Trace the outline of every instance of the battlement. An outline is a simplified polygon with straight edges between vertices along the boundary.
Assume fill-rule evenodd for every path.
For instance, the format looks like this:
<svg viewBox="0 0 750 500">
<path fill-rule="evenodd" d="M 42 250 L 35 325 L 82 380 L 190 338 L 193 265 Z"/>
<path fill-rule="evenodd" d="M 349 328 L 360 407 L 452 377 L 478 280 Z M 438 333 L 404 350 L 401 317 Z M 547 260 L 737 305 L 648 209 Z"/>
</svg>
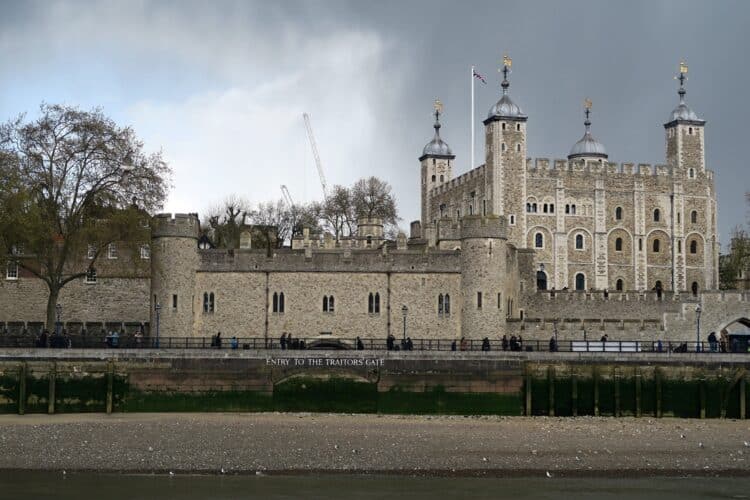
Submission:
<svg viewBox="0 0 750 500">
<path fill-rule="evenodd" d="M 478 238 L 507 238 L 507 233 L 506 222 L 504 217 L 494 216 L 477 216 L 464 216 L 461 220 L 461 239 Z"/>
<path fill-rule="evenodd" d="M 200 231 L 200 223 L 197 213 L 181 214 L 162 213 L 154 216 L 152 220 L 152 238 L 167 237 L 177 237 L 198 239 Z"/>
<path fill-rule="evenodd" d="M 485 165 L 481 165 L 473 169 L 440 185 L 430 190 L 430 195 L 435 196 L 449 192 L 463 185 L 484 175 Z"/>
<path fill-rule="evenodd" d="M 641 163 L 637 164 L 628 162 L 621 163 L 596 160 L 587 160 L 580 158 L 571 160 L 542 158 L 526 158 L 526 167 L 528 172 L 557 172 L 561 174 L 574 173 L 585 173 L 618 176 L 659 176 L 668 177 L 673 174 L 670 165 Z"/>
</svg>

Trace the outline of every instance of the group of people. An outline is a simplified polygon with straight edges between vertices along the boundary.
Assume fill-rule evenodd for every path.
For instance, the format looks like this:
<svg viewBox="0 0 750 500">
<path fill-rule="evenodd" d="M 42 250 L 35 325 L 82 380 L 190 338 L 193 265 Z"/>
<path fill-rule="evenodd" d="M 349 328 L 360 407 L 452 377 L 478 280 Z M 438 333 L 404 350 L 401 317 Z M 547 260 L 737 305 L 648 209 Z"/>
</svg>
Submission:
<svg viewBox="0 0 750 500">
<path fill-rule="evenodd" d="M 410 337 L 407 337 L 401 341 L 400 346 L 396 344 L 396 338 L 393 334 L 389 334 L 386 339 L 386 347 L 388 351 L 394 350 L 398 351 L 401 350 L 408 351 L 412 351 L 414 346 L 412 341 Z"/>
<path fill-rule="evenodd" d="M 45 328 L 37 337 L 35 341 L 35 347 L 39 347 L 44 348 L 48 347 L 53 348 L 69 348 L 73 346 L 70 338 L 65 330 L 63 330 L 61 335 L 55 331 L 51 335 Z"/>
<path fill-rule="evenodd" d="M 288 349 L 293 350 L 302 350 L 306 349 L 306 344 L 304 339 L 298 339 L 293 337 L 291 333 L 282 333 L 279 341 L 281 349 L 284 350 Z"/>
<path fill-rule="evenodd" d="M 516 337 L 517 336 L 513 335 L 508 339 L 507 335 L 503 335 L 501 342 L 501 346 L 503 351 L 523 351 L 523 340 L 520 334 Z"/>
</svg>

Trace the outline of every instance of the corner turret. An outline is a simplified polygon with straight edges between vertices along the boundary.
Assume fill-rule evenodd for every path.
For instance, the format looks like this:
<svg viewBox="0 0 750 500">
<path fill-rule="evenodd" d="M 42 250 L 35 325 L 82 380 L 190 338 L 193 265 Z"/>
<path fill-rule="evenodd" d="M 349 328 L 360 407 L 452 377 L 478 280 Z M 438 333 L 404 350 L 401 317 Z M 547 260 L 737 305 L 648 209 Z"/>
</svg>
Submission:
<svg viewBox="0 0 750 500">
<path fill-rule="evenodd" d="M 423 225 L 433 222 L 434 214 L 430 213 L 431 202 L 430 190 L 452 179 L 452 167 L 455 156 L 448 144 L 443 141 L 439 132 L 441 125 L 439 120 L 443 109 L 442 103 L 437 99 L 434 104 L 435 116 L 435 122 L 434 126 L 435 132 L 433 139 L 424 147 L 422 155 L 419 159 L 421 167 L 421 221 Z"/>
</svg>

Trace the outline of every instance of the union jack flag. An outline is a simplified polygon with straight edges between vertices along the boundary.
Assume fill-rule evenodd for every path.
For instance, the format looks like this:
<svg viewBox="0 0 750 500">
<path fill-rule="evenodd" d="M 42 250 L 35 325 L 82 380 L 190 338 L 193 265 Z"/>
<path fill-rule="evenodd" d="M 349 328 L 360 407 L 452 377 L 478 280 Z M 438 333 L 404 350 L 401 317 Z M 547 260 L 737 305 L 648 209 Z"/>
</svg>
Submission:
<svg viewBox="0 0 750 500">
<path fill-rule="evenodd" d="M 473 76 L 478 79 L 484 84 L 486 85 L 487 83 L 483 76 L 482 76 L 475 70 L 473 70 Z"/>
</svg>

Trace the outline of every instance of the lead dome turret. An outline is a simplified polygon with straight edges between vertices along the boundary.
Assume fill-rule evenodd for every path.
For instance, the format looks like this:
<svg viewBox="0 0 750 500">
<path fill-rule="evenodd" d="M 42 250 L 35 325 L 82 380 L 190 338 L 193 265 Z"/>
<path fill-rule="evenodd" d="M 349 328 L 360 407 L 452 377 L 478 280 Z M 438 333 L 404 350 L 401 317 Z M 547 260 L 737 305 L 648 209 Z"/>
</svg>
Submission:
<svg viewBox="0 0 750 500">
<path fill-rule="evenodd" d="M 501 98 L 490 108 L 485 124 L 490 121 L 499 120 L 520 120 L 524 121 L 528 118 L 520 107 L 512 99 L 508 93 L 509 85 L 508 75 L 512 64 L 510 57 L 504 56 L 503 63 L 503 73 L 504 77 L 501 86 L 503 90 Z"/>
<path fill-rule="evenodd" d="M 440 131 L 441 125 L 439 119 L 440 114 L 442 110 L 442 105 L 436 103 L 435 111 L 434 136 L 432 140 L 426 144 L 423 149 L 422 158 L 427 157 L 453 157 L 453 152 L 449 146 L 440 136 Z"/>
<path fill-rule="evenodd" d="M 573 145 L 567 159 L 586 158 L 594 158 L 607 159 L 608 155 L 605 146 L 594 137 L 591 133 L 591 124 L 590 117 L 591 101 L 587 99 L 585 102 L 585 114 L 586 118 L 584 123 L 585 127 L 585 132 L 582 138 Z"/>
</svg>

